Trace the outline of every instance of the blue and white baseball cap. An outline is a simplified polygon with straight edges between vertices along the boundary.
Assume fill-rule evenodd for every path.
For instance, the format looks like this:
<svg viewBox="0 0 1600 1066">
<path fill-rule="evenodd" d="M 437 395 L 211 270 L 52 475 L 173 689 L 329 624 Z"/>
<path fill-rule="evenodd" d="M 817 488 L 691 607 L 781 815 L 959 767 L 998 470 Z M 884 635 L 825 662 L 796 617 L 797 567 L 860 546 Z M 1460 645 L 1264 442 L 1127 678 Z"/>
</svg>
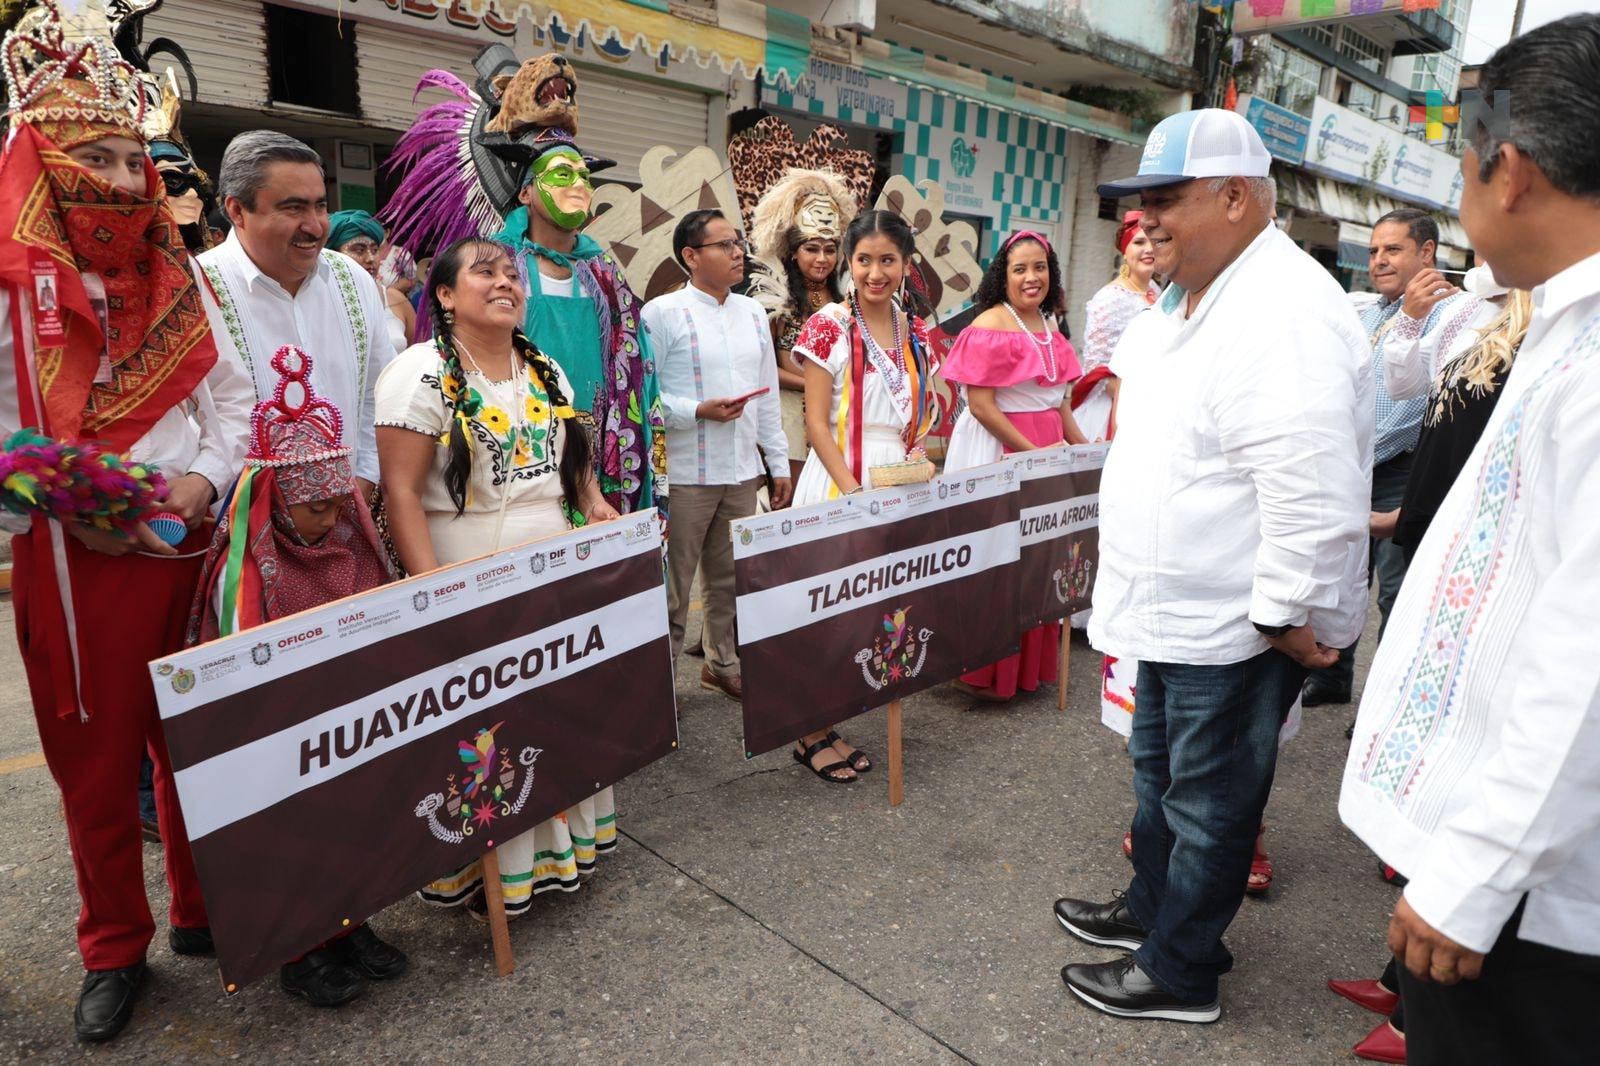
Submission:
<svg viewBox="0 0 1600 1066">
<path fill-rule="evenodd" d="M 1107 198 L 1123 197 L 1145 189 L 1174 184 L 1198 178 L 1238 176 L 1245 177 L 1265 177 L 1270 173 L 1271 157 L 1254 127 L 1242 116 L 1231 110 L 1208 108 L 1171 115 L 1158 123 L 1149 134 L 1136 176 L 1098 185 L 1098 195 Z"/>
</svg>

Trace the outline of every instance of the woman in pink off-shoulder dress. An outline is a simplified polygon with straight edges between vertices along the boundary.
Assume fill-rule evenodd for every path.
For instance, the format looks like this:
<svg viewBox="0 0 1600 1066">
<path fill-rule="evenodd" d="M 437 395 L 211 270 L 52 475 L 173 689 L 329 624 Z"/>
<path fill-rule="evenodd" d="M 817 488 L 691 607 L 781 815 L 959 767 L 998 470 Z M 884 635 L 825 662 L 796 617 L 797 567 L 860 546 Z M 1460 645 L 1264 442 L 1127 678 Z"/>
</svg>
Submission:
<svg viewBox="0 0 1600 1066">
<path fill-rule="evenodd" d="M 1049 325 L 1049 317 L 1065 310 L 1059 261 L 1045 236 L 1025 229 L 1009 236 L 984 276 L 975 301 L 981 312 L 957 339 L 939 374 L 961 388 L 967 403 L 952 432 L 944 466 L 948 472 L 994 463 L 1013 452 L 1087 442 L 1073 417 L 1068 389 L 1081 373 L 1072 345 Z M 1056 679 L 1060 623 L 1047 623 L 1022 635 L 1019 653 L 964 675 L 955 685 L 977 698 L 1001 702 Z"/>
</svg>

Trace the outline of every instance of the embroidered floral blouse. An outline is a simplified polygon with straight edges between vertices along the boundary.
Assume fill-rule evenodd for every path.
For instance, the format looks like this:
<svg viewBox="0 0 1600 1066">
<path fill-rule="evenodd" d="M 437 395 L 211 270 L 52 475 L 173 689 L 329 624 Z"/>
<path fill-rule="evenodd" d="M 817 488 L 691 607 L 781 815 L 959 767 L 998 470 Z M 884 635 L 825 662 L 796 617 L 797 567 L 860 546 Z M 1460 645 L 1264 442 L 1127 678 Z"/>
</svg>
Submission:
<svg viewBox="0 0 1600 1066">
<path fill-rule="evenodd" d="M 467 512 L 496 512 L 509 485 L 510 505 L 562 498 L 559 469 L 565 431 L 532 367 L 525 367 L 522 377 L 496 383 L 469 369 L 464 375 L 476 412 L 466 420 L 474 454 Z M 376 394 L 376 425 L 406 428 L 438 438 L 432 475 L 423 493 L 422 504 L 426 513 L 455 513 L 443 480 L 449 454 L 444 442 L 453 413 L 441 377 L 443 364 L 432 341 L 414 345 L 399 354 L 379 377 Z M 564 374 L 556 367 L 564 393 L 570 389 Z"/>
</svg>

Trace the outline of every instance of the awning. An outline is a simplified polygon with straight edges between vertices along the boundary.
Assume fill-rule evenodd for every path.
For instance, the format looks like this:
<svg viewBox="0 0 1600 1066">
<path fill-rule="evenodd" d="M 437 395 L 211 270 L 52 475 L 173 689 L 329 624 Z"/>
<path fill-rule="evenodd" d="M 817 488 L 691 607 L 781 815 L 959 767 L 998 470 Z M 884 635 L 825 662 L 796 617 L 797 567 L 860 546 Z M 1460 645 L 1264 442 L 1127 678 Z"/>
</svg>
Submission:
<svg viewBox="0 0 1600 1066">
<path fill-rule="evenodd" d="M 1368 251 L 1371 230 L 1369 226 L 1344 221 L 1340 221 L 1338 229 L 1337 265 L 1342 268 L 1354 270 L 1367 270 L 1370 261 Z"/>
<path fill-rule="evenodd" d="M 595 52 L 620 60 L 643 48 L 663 69 L 671 60 L 692 61 L 702 69 L 715 62 L 724 74 L 752 79 L 758 76 L 785 89 L 807 74 L 812 56 L 960 99 L 995 107 L 1093 136 L 1143 146 L 1147 127 L 1123 116 L 885 42 L 815 24 L 777 6 L 742 0 L 719 0 L 713 8 L 690 7 L 661 0 L 549 0 L 536 7 L 525 0 L 453 0 L 465 12 L 480 16 L 488 10 L 509 21 L 536 10 L 534 41 L 564 44 L 582 34 Z M 430 0 L 443 10 L 452 0 Z"/>
</svg>

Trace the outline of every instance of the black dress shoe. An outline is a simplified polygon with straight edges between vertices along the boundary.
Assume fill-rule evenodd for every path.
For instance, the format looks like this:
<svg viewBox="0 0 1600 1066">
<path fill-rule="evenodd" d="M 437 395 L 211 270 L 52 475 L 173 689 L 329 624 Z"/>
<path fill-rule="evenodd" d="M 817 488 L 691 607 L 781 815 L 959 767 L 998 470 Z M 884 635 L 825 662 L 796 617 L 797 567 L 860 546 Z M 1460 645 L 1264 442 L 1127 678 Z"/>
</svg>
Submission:
<svg viewBox="0 0 1600 1066">
<path fill-rule="evenodd" d="M 140 818 L 142 840 L 148 843 L 160 844 L 162 840 L 157 820 Z"/>
<path fill-rule="evenodd" d="M 216 952 L 211 930 L 207 927 L 191 928 L 182 928 L 174 926 L 169 929 L 169 945 L 175 954 L 186 956 L 214 956 Z"/>
<path fill-rule="evenodd" d="M 1062 926 L 1075 937 L 1094 945 L 1135 950 L 1143 944 L 1148 934 L 1138 923 L 1126 906 L 1124 894 L 1118 893 L 1111 902 L 1103 904 L 1068 898 L 1058 899 L 1054 906 L 1055 915 Z"/>
<path fill-rule="evenodd" d="M 385 980 L 400 976 L 408 967 L 408 958 L 401 950 L 381 940 L 364 922 L 348 934 L 329 943 L 326 948 L 338 961 L 368 979 Z"/>
<path fill-rule="evenodd" d="M 1125 1018 L 1145 1018 L 1197 1023 L 1214 1023 L 1220 1016 L 1219 1000 L 1199 1005 L 1183 1001 L 1162 989 L 1139 968 L 1131 955 L 1122 959 L 1096 964 L 1070 964 L 1062 969 L 1062 978 L 1070 990 L 1088 1005 L 1109 1015 Z"/>
<path fill-rule="evenodd" d="M 1321 683 L 1315 680 L 1309 680 L 1304 685 L 1301 698 L 1302 708 L 1308 708 L 1325 705 L 1348 705 L 1352 700 L 1351 690 Z"/>
<path fill-rule="evenodd" d="M 87 972 L 75 1011 L 74 1021 L 76 1034 L 79 1040 L 90 1042 L 107 1041 L 119 1034 L 131 1018 L 146 969 L 143 961 L 132 966 L 118 969 Z"/>
<path fill-rule="evenodd" d="M 365 987 L 359 974 L 339 960 L 327 948 L 319 948 L 310 952 L 303 959 L 284 965 L 280 971 L 280 985 L 286 991 L 304 997 L 315 1006 L 326 1008 L 339 1006 L 357 997 Z"/>
</svg>

